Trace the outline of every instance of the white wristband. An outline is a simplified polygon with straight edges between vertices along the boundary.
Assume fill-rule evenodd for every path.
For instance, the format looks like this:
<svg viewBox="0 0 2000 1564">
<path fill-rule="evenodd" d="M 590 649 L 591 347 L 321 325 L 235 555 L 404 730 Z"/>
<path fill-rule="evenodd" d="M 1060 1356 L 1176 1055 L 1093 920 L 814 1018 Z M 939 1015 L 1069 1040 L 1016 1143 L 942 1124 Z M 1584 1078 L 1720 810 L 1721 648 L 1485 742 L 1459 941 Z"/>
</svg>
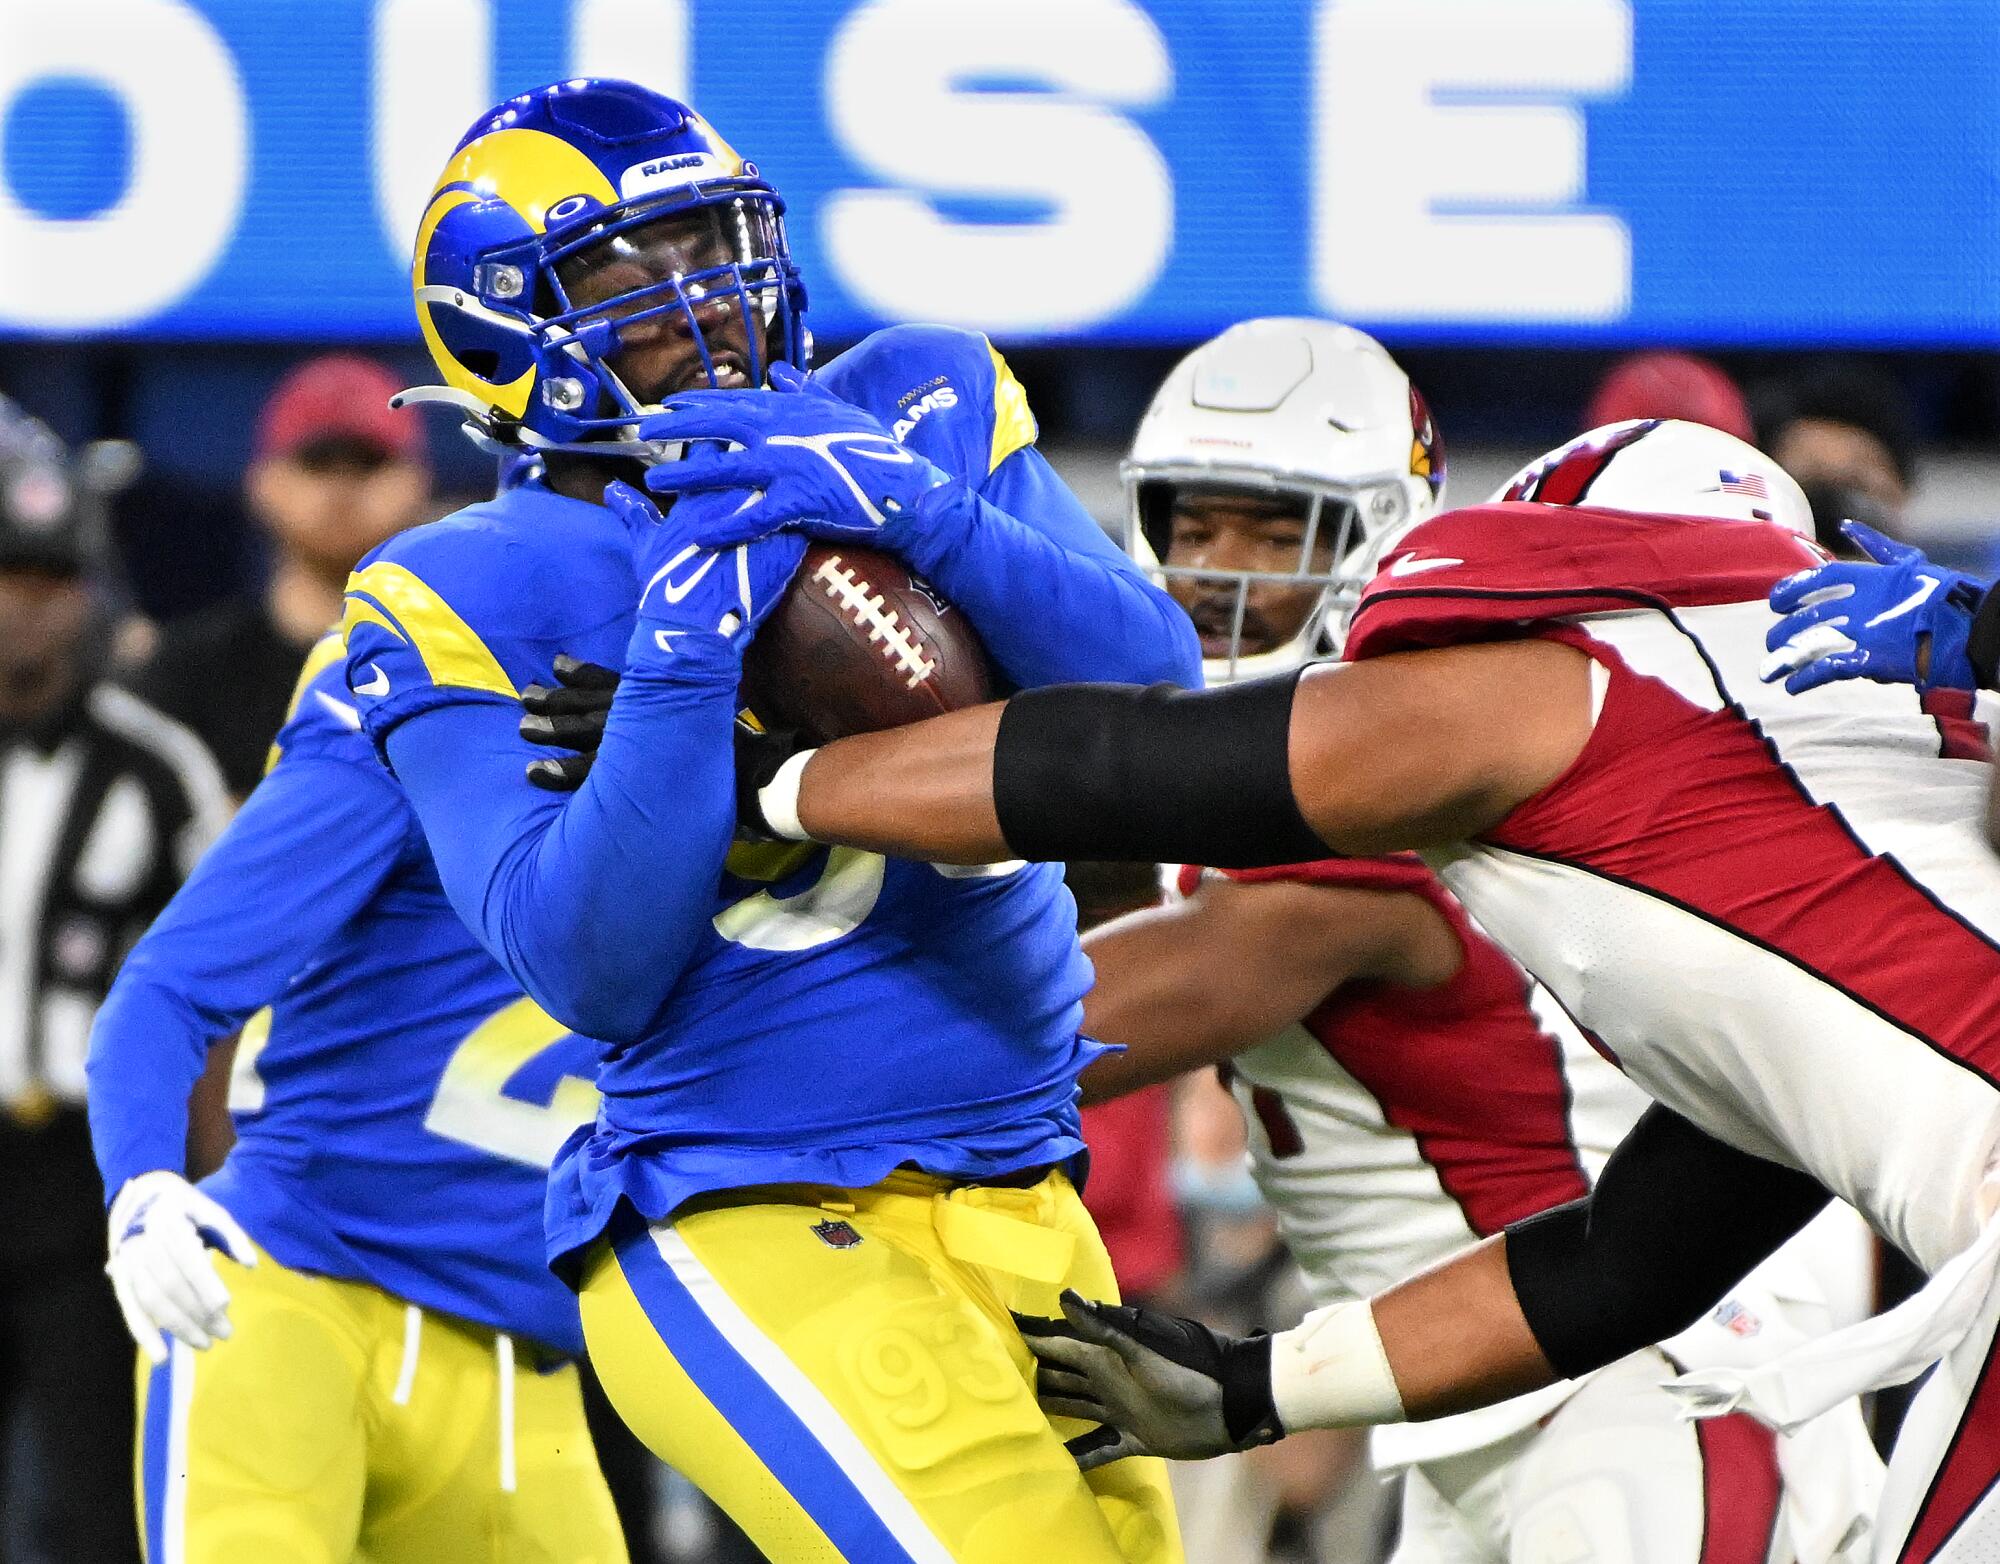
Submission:
<svg viewBox="0 0 2000 1564">
<path fill-rule="evenodd" d="M 1368 1303 L 1347 1302 L 1312 1311 L 1299 1325 L 1272 1338 L 1271 1375 L 1273 1402 L 1287 1433 L 1306 1428 L 1342 1428 L 1404 1421 L 1404 1406 Z"/>
<path fill-rule="evenodd" d="M 757 801 L 765 822 L 774 835 L 785 840 L 804 841 L 810 838 L 799 822 L 798 809 L 802 773 L 816 750 L 806 749 L 786 759 L 771 778 L 757 793 Z"/>
</svg>

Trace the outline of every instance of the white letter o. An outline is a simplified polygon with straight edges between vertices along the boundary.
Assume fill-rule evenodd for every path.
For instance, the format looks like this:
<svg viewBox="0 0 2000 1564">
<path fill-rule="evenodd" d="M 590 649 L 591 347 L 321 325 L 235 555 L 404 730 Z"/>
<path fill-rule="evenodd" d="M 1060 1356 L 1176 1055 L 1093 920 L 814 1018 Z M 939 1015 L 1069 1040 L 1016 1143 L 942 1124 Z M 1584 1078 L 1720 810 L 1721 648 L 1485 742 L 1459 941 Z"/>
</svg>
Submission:
<svg viewBox="0 0 2000 1564">
<path fill-rule="evenodd" d="M 249 129 L 240 77 L 228 49 L 202 14 L 176 0 L 65 0 L 59 5 L 0 4 L 0 130 L 6 109 L 26 86 L 48 76 L 84 77 L 117 95 L 131 120 L 132 169 L 124 192 L 112 208 L 82 220 L 49 219 L 25 209 L 0 179 L 0 323 L 40 329 L 90 329 L 126 324 L 163 311 L 199 283 L 221 256 L 235 230 L 248 173 Z"/>
</svg>

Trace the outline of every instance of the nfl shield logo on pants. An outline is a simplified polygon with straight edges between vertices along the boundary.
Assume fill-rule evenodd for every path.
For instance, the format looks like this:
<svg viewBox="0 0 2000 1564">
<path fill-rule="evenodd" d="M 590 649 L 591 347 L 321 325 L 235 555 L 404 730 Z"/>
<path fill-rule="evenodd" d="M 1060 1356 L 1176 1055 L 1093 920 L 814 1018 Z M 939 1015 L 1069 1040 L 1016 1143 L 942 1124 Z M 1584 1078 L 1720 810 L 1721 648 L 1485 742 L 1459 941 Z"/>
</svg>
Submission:
<svg viewBox="0 0 2000 1564">
<path fill-rule="evenodd" d="M 811 1230 L 827 1246 L 837 1249 L 850 1249 L 862 1242 L 862 1236 L 846 1220 L 828 1219 L 814 1225 Z"/>
</svg>

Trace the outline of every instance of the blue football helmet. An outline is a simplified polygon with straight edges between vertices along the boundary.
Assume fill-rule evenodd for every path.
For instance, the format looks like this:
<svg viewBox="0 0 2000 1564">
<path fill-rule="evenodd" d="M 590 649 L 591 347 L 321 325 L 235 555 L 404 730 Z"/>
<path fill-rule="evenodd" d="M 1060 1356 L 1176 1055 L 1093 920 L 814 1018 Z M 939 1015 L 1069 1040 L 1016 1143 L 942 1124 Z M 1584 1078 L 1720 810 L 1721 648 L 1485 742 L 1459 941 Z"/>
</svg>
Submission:
<svg viewBox="0 0 2000 1564">
<path fill-rule="evenodd" d="M 508 448 L 556 449 L 635 437 L 634 422 L 667 395 L 694 386 L 762 386 L 775 360 L 807 368 L 811 343 L 803 325 L 806 293 L 786 243 L 781 197 L 688 106 L 627 81 L 586 79 L 558 83 L 509 100 L 473 124 L 449 160 L 426 209 L 415 242 L 413 281 L 419 327 L 446 385 L 405 393 L 404 401 L 445 400 L 466 410 L 474 437 Z"/>
</svg>

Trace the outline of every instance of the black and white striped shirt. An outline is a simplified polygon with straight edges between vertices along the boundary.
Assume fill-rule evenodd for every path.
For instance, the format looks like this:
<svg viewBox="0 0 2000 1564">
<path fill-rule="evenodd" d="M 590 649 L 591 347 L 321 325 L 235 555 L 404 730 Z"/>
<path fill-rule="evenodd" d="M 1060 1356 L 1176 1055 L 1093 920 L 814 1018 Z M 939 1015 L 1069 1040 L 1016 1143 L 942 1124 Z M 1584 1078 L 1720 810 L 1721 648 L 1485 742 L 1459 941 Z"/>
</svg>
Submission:
<svg viewBox="0 0 2000 1564">
<path fill-rule="evenodd" d="M 85 1092 L 85 1061 L 91 1023 L 126 952 L 162 908 L 229 815 L 230 802 L 216 763 L 194 735 L 137 697 L 111 684 L 97 684 L 46 735 L 0 737 L 0 1109 L 34 1120 L 56 1103 L 82 1104 Z"/>
</svg>

